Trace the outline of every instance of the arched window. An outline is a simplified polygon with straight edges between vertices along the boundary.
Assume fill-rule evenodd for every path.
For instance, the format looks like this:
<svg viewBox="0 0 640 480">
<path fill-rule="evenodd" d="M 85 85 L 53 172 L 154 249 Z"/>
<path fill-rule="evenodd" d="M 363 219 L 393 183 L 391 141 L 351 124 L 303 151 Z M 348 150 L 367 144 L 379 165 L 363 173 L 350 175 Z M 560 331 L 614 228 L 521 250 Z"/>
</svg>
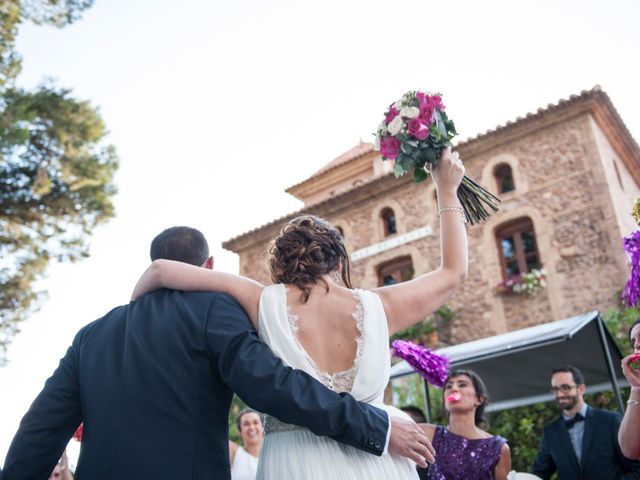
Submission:
<svg viewBox="0 0 640 480">
<path fill-rule="evenodd" d="M 381 217 L 383 224 L 384 236 L 388 236 L 397 233 L 396 219 L 394 211 L 390 208 L 385 208 L 381 213 Z"/>
<path fill-rule="evenodd" d="M 503 163 L 496 166 L 494 170 L 494 174 L 496 181 L 499 195 L 505 193 L 515 190 L 515 185 L 514 181 L 511 166 L 505 163 Z"/>
<path fill-rule="evenodd" d="M 397 258 L 378 266 L 378 285 L 381 286 L 391 285 L 413 279 L 414 271 L 412 261 L 410 256 L 406 256 Z"/>
<path fill-rule="evenodd" d="M 496 231 L 496 236 L 504 280 L 505 279 L 528 272 L 533 269 L 537 269 L 541 268 L 540 256 L 538 250 L 533 224 L 530 219 L 525 217 L 514 221 L 499 227 Z"/>
</svg>

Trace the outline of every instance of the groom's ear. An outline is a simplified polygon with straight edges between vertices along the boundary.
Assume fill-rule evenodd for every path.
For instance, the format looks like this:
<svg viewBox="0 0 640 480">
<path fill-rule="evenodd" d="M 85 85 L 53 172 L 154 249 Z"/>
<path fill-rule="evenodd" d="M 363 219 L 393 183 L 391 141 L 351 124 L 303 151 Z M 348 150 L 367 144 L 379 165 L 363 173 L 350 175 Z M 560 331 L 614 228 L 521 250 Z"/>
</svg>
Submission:
<svg viewBox="0 0 640 480">
<path fill-rule="evenodd" d="M 202 267 L 210 270 L 213 270 L 214 266 L 214 260 L 213 256 L 211 256 L 206 259 L 202 266 Z"/>
</svg>

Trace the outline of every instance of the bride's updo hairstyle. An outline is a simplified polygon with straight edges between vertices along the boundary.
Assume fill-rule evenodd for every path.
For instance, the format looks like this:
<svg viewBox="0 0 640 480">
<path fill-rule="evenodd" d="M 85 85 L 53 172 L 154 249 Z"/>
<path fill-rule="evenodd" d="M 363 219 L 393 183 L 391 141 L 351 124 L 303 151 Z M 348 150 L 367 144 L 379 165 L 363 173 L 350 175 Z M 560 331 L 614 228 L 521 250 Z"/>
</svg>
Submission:
<svg viewBox="0 0 640 480">
<path fill-rule="evenodd" d="M 306 215 L 295 218 L 284 225 L 279 234 L 274 240 L 269 250 L 268 266 L 271 274 L 271 279 L 274 283 L 293 284 L 302 291 L 303 303 L 307 301 L 311 292 L 311 287 L 319 282 L 323 282 L 328 292 L 329 286 L 323 276 L 332 272 L 336 272 L 342 264 L 342 281 L 346 287 L 351 288 L 348 257 L 342 236 L 339 231 L 324 219 L 310 215 Z"/>
</svg>

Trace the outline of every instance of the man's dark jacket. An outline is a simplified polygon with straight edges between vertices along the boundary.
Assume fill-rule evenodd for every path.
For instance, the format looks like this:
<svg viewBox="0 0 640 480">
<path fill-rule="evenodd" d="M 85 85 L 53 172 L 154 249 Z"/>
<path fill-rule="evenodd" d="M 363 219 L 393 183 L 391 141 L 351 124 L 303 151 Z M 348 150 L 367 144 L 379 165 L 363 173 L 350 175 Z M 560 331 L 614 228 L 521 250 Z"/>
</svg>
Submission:
<svg viewBox="0 0 640 480">
<path fill-rule="evenodd" d="M 77 427 L 84 421 L 82 446 L 75 480 L 229 479 L 228 414 L 234 391 L 255 410 L 270 414 L 285 422 L 307 426 L 318 435 L 324 435 L 379 456 L 384 448 L 388 426 L 387 413 L 368 405 L 358 403 L 350 395 L 331 392 L 305 373 L 285 367 L 258 338 L 246 314 L 232 297 L 221 293 L 159 290 L 118 308 L 80 330 L 66 354 L 23 419 L 6 458 L 1 480 L 40 480 L 48 477 Z"/>
<path fill-rule="evenodd" d="M 622 455 L 617 438 L 621 418 L 618 413 L 589 407 L 585 418 L 584 433 L 582 444 L 582 460 L 578 461 L 562 416 L 545 427 L 540 448 L 537 454 L 532 472 L 545 480 L 550 479 L 552 474 L 557 470 L 560 480 L 635 480 L 640 479 L 640 462 L 627 459 Z"/>
</svg>

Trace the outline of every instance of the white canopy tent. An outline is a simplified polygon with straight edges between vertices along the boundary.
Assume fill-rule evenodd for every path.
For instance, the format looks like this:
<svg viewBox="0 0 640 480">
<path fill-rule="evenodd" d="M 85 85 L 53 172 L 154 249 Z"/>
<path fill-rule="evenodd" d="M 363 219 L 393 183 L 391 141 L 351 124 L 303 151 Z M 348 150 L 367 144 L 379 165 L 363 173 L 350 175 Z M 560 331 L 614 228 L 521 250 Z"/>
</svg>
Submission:
<svg viewBox="0 0 640 480">
<path fill-rule="evenodd" d="M 554 396 L 550 392 L 550 378 L 552 369 L 568 364 L 578 367 L 584 374 L 588 393 L 609 390 L 615 391 L 619 410 L 624 412 L 620 388 L 628 385 L 619 366 L 623 355 L 605 326 L 599 312 L 595 311 L 583 315 L 477 340 L 437 350 L 450 359 L 451 369 L 466 368 L 479 374 L 487 386 L 490 396 L 490 403 L 487 410 L 492 411 L 518 407 L 552 400 Z M 391 367 L 391 381 L 403 376 L 416 374 L 406 361 L 402 361 Z M 431 411 L 427 394 L 427 418 L 431 420 Z M 429 385 L 424 383 L 428 393 Z"/>
</svg>

